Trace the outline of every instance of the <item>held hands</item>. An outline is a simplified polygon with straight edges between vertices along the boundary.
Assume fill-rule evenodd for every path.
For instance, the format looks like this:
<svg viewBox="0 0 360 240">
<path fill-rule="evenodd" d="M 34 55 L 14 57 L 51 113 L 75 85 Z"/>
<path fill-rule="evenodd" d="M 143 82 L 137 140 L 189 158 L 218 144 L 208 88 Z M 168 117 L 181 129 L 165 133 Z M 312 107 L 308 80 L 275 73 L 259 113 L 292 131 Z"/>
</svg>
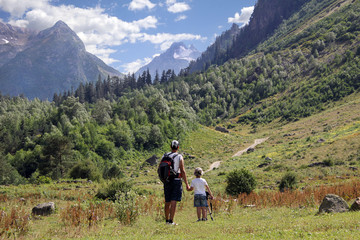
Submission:
<svg viewBox="0 0 360 240">
<path fill-rule="evenodd" d="M 191 191 L 191 187 L 187 184 L 186 186 L 186 190 L 189 191 Z"/>
</svg>

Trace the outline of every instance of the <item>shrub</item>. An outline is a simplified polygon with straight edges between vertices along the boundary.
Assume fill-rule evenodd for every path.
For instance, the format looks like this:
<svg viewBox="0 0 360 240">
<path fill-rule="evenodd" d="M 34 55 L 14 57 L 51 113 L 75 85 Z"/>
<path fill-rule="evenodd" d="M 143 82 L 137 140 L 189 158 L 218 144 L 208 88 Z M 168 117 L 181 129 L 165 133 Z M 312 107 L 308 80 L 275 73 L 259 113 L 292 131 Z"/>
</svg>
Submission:
<svg viewBox="0 0 360 240">
<path fill-rule="evenodd" d="M 116 199 L 116 194 L 118 194 L 120 192 L 129 192 L 132 188 L 132 184 L 128 182 L 117 180 L 119 179 L 115 179 L 104 183 L 104 184 L 101 185 L 95 197 L 105 200 L 106 199 L 113 201 L 117 200 Z"/>
<path fill-rule="evenodd" d="M 121 223 L 125 225 L 132 225 L 136 220 L 139 214 L 138 205 L 137 207 L 136 199 L 137 195 L 135 191 L 131 190 L 130 191 L 122 192 L 118 192 L 116 195 L 115 205 L 117 218 L 118 218 Z"/>
<path fill-rule="evenodd" d="M 241 193 L 245 193 L 249 194 L 255 189 L 256 185 L 256 180 L 254 176 L 247 170 L 245 169 L 241 169 L 243 170 L 235 170 L 229 173 L 227 177 L 227 183 L 226 192 L 231 195 L 235 196 Z"/>
<path fill-rule="evenodd" d="M 96 167 L 91 161 L 84 161 L 86 162 L 81 162 L 75 165 L 70 171 L 70 177 L 74 179 L 80 178 L 83 179 L 88 179 L 94 181 L 99 181 L 101 177 L 99 170 Z"/>
<path fill-rule="evenodd" d="M 325 166 L 329 167 L 334 166 L 334 161 L 331 159 L 327 159 L 323 161 L 324 166 Z"/>
<path fill-rule="evenodd" d="M 50 177 L 44 176 L 38 176 L 35 182 L 38 184 L 47 184 L 51 183 L 52 179 Z"/>
<path fill-rule="evenodd" d="M 120 167 L 114 164 L 110 167 L 106 167 L 103 172 L 103 178 L 105 179 L 109 179 L 123 177 L 124 175 L 121 171 Z"/>
<path fill-rule="evenodd" d="M 287 172 L 283 177 L 280 182 L 279 185 L 279 189 L 282 193 L 283 192 L 286 190 L 292 190 L 296 188 L 297 181 L 297 177 L 296 177 L 295 173 L 291 172 Z"/>
<path fill-rule="evenodd" d="M 25 182 L 25 180 L 9 162 L 1 155 L 0 156 L 0 185 L 11 184 L 17 185 Z"/>
</svg>

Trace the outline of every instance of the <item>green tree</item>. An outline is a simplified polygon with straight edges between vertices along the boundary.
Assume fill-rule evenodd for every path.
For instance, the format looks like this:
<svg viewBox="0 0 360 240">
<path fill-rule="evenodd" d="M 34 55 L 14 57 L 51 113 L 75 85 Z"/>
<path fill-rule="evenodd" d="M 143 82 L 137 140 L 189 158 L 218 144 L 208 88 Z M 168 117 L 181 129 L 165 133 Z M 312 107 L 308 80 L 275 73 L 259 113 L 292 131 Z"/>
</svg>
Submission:
<svg viewBox="0 0 360 240">
<path fill-rule="evenodd" d="M 255 188 L 257 183 L 255 178 L 249 171 L 245 169 L 240 169 L 242 170 L 235 170 L 231 172 L 227 175 L 227 181 L 226 192 L 231 195 L 236 196 L 241 193 L 245 193 L 250 194 Z"/>
<path fill-rule="evenodd" d="M 15 168 L 10 164 L 4 156 L 0 154 L 0 185 L 11 184 L 17 185 L 25 182 L 21 175 L 17 172 Z"/>
<path fill-rule="evenodd" d="M 71 153 L 72 145 L 71 141 L 67 137 L 59 135 L 52 135 L 50 134 L 44 137 L 43 146 L 42 152 L 43 156 L 40 160 L 38 169 L 41 175 L 50 175 L 53 179 L 57 179 L 61 177 L 64 177 L 65 173 L 69 168 L 72 164 L 72 158 Z"/>
</svg>

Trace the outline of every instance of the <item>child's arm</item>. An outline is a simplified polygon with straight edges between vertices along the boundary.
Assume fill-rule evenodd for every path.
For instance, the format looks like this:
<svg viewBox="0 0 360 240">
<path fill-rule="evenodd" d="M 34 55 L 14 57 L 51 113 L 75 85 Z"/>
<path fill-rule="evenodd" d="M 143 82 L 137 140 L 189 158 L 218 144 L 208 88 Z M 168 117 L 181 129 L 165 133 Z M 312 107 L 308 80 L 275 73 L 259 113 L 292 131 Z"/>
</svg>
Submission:
<svg viewBox="0 0 360 240">
<path fill-rule="evenodd" d="M 185 189 L 188 191 L 190 191 L 194 190 L 193 184 L 192 181 L 190 185 L 187 185 L 189 186 Z"/>
<path fill-rule="evenodd" d="M 208 185 L 205 185 L 208 192 L 209 192 L 210 198 L 211 199 L 213 199 L 213 195 Z"/>
</svg>

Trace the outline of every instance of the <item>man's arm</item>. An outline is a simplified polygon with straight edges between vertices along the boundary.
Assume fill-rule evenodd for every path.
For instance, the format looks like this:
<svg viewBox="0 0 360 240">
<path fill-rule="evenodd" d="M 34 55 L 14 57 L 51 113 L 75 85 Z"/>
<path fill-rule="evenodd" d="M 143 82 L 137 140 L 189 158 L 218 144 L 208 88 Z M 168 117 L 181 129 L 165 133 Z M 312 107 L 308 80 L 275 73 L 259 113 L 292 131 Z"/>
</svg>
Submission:
<svg viewBox="0 0 360 240">
<path fill-rule="evenodd" d="M 181 159 L 179 163 L 179 167 L 180 169 L 181 175 L 186 185 L 186 189 L 188 190 L 190 188 L 188 183 L 185 169 L 184 165 L 184 161 L 182 157 L 181 158 Z"/>
</svg>

